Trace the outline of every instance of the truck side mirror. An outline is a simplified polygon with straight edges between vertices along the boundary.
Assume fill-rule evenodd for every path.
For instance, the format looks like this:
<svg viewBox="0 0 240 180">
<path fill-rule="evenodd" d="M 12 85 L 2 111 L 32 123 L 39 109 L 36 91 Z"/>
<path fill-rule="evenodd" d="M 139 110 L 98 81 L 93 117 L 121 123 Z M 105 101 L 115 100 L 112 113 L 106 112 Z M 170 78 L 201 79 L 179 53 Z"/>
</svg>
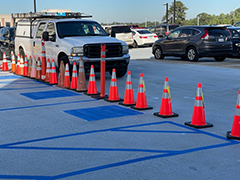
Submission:
<svg viewBox="0 0 240 180">
<path fill-rule="evenodd" d="M 44 31 L 42 37 L 45 41 L 49 41 L 49 33 L 46 31 Z"/>
</svg>

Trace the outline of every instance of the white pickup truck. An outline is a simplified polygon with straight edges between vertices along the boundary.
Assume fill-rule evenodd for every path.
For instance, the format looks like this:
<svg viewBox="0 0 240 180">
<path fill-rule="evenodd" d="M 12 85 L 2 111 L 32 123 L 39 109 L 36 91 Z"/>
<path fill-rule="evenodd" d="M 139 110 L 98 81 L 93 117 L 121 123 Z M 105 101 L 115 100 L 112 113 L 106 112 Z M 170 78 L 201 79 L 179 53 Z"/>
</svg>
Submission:
<svg viewBox="0 0 240 180">
<path fill-rule="evenodd" d="M 41 42 L 42 37 L 45 41 L 46 58 L 55 60 L 58 67 L 59 67 L 61 61 L 72 64 L 74 61 L 78 63 L 82 55 L 84 62 L 85 71 L 88 71 L 93 63 L 95 71 L 100 71 L 101 51 L 101 45 L 102 43 L 106 44 L 106 71 L 111 72 L 113 68 L 115 68 L 117 77 L 121 77 L 126 74 L 130 58 L 128 46 L 126 43 L 115 38 L 109 37 L 107 33 L 103 29 L 100 24 L 95 21 L 87 19 L 80 19 L 84 16 L 74 13 L 59 14 L 29 13 L 25 13 L 24 15 L 18 14 L 11 14 L 14 20 L 18 18 L 20 19 L 17 24 L 15 40 L 15 54 L 31 56 L 36 58 L 42 56 L 41 51 L 42 51 Z"/>
</svg>

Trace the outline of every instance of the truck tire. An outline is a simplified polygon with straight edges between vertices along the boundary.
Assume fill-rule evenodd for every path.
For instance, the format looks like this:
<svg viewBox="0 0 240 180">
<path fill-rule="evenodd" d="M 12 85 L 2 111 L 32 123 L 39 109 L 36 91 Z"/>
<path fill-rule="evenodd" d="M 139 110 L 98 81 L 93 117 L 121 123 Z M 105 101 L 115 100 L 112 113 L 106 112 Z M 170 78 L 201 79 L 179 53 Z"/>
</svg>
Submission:
<svg viewBox="0 0 240 180">
<path fill-rule="evenodd" d="M 223 61 L 227 58 L 223 56 L 217 56 L 213 58 L 218 62 L 219 62 Z"/>
<path fill-rule="evenodd" d="M 61 61 L 65 62 L 64 63 L 64 66 L 66 66 L 67 62 L 69 64 L 69 68 L 70 78 L 72 75 L 72 65 L 70 65 L 69 60 L 67 55 L 63 55 L 63 57 L 62 55 L 58 61 L 58 67 L 55 69 L 57 69 L 57 73 L 59 73 L 59 69 Z"/>
<path fill-rule="evenodd" d="M 3 54 L 4 53 L 0 52 L 0 60 L 3 60 Z"/>
<path fill-rule="evenodd" d="M 19 52 L 20 57 L 23 56 L 21 57 L 25 58 L 25 54 L 23 49 L 21 48 L 20 47 Z"/>
</svg>

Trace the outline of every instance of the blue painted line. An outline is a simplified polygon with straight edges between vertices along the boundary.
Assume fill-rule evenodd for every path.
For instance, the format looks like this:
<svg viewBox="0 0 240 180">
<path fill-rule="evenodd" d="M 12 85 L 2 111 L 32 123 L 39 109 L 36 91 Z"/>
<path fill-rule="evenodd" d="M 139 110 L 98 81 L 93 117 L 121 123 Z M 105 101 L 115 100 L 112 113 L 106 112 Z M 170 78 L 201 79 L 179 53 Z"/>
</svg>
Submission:
<svg viewBox="0 0 240 180">
<path fill-rule="evenodd" d="M 0 81 L 0 84 L 8 84 L 12 83 L 12 81 Z"/>
<path fill-rule="evenodd" d="M 206 132 L 199 129 L 197 129 L 187 126 L 180 124 L 175 123 L 171 121 L 169 121 L 169 123 L 180 127 L 192 130 L 196 132 L 204 134 L 212 137 L 227 141 L 231 142 L 232 141 L 234 140 L 228 139 L 225 137 L 224 137 L 217 135 Z"/>
<path fill-rule="evenodd" d="M 20 93 L 20 95 L 22 95 L 31 99 L 36 100 L 46 99 L 53 98 L 65 97 L 74 96 L 78 96 L 83 95 L 72 91 L 64 90 L 52 90 L 50 91 L 44 91 L 38 92 L 24 93 Z"/>
<path fill-rule="evenodd" d="M 88 100 L 74 101 L 66 102 L 56 103 L 48 104 L 38 105 L 30 106 L 18 107 L 10 108 L 0 109 L 0 112 L 5 111 L 18 110 L 32 108 L 46 107 L 51 106 L 62 105 L 67 104 L 80 103 L 94 101 L 99 101 L 96 99 L 90 99 L 92 100 Z"/>
<path fill-rule="evenodd" d="M 79 175 L 87 173 L 101 170 L 106 169 L 112 168 L 135 163 L 144 161 L 149 160 L 162 158 L 184 154 L 191 152 L 195 152 L 203 150 L 212 149 L 227 146 L 235 144 L 233 143 L 224 143 L 226 144 L 217 145 L 207 146 L 203 148 L 196 148 L 193 150 L 194 149 L 184 151 L 180 151 L 172 153 L 160 154 L 142 157 L 140 158 L 123 161 L 115 163 L 104 165 L 94 167 L 72 172 L 59 175 L 55 176 L 51 176 L 55 179 L 60 179 L 72 176 Z"/>
<path fill-rule="evenodd" d="M 33 176 L 19 175 L 0 175 L 0 179 L 23 179 L 27 180 L 25 179 L 40 180 L 53 180 L 53 178 L 49 176 Z"/>
<path fill-rule="evenodd" d="M 167 150 L 160 150 L 142 149 L 135 149 L 113 148 L 77 148 L 59 147 L 42 147 L 24 146 L 6 146 L 8 147 L 2 146 L 4 147 L 0 147 L 0 149 L 16 149 L 33 150 L 45 150 L 50 151 L 48 150 L 59 151 L 96 151 L 100 152 L 104 151 L 115 152 L 139 152 L 156 153 L 172 153 L 177 152 L 179 151 Z"/>
<path fill-rule="evenodd" d="M 18 88 L 0 88 L 0 91 L 3 91 L 8 90 L 6 91 L 11 90 L 20 90 L 29 89 L 42 88 L 46 88 L 46 86 L 40 86 L 36 87 L 32 87 Z"/>
<path fill-rule="evenodd" d="M 76 117 L 81 118 L 88 121 L 102 120 L 103 119 L 113 118 L 126 116 L 139 115 L 144 113 L 137 111 L 119 106 L 115 105 L 111 105 L 109 106 L 105 106 L 90 108 L 78 109 L 63 111 L 65 112 Z"/>
<path fill-rule="evenodd" d="M 131 132 L 146 133 L 177 133 L 179 134 L 184 133 L 188 134 L 186 133 L 195 134 L 203 134 L 200 132 L 186 131 L 163 131 L 149 130 L 124 130 L 118 129 L 120 130 L 115 130 L 113 131 L 126 132 Z"/>
<path fill-rule="evenodd" d="M 121 166 L 135 163 L 154 159 L 163 158 L 173 156 L 190 153 L 200 151 L 211 149 L 219 148 L 232 145 L 239 144 L 239 142 L 232 140 L 228 141 L 228 139 L 222 137 L 217 135 L 213 135 L 210 133 L 205 132 L 197 129 L 193 129 L 170 121 L 164 121 L 166 122 L 161 122 L 141 124 L 135 125 L 118 127 L 114 128 L 99 130 L 83 132 L 57 136 L 37 139 L 19 142 L 12 143 L 3 145 L 0 146 L 1 149 L 26 149 L 49 150 L 69 150 L 74 151 L 72 150 L 79 151 L 133 151 L 131 152 L 137 151 L 141 151 L 153 153 L 159 153 L 156 155 L 145 156 L 143 157 L 114 163 L 98 166 L 80 170 L 62 174 L 54 176 L 46 176 L 46 178 L 53 179 L 60 179 L 77 175 L 80 175 L 85 173 L 97 171 Z M 162 124 L 165 123 L 169 123 L 192 131 L 197 133 L 201 133 L 218 139 L 222 139 L 229 142 L 219 144 L 206 146 L 177 151 L 170 151 L 138 149 L 130 149 L 95 148 L 78 148 L 46 147 L 29 147 L 13 146 L 16 145 L 23 144 L 33 142 L 55 139 L 68 137 L 88 134 L 95 133 L 110 131 L 118 131 L 122 129 L 137 127 L 141 127 L 155 125 Z M 3 174 L 0 178 L 19 177 L 19 179 L 23 179 L 23 177 L 26 179 L 30 179 L 35 176 L 4 176 Z M 45 176 L 37 176 L 36 180 L 37 179 L 45 178 Z"/>
<path fill-rule="evenodd" d="M 23 78 L 21 76 L 11 75 L 7 75 L 9 76 L 0 76 L 0 79 L 14 79 Z"/>
</svg>

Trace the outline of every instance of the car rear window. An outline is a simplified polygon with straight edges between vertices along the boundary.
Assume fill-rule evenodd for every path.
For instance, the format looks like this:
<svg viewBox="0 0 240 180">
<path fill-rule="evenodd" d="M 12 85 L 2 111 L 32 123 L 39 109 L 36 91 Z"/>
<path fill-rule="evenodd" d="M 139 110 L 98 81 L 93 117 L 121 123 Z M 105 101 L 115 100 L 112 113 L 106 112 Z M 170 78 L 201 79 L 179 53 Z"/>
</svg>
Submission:
<svg viewBox="0 0 240 180">
<path fill-rule="evenodd" d="M 151 34 L 153 33 L 147 30 L 138 30 L 140 31 L 136 31 L 140 34 Z"/>
<path fill-rule="evenodd" d="M 131 32 L 130 28 L 127 26 L 119 26 L 115 27 L 112 27 L 112 31 L 116 33 L 126 33 Z"/>
<path fill-rule="evenodd" d="M 210 37 L 221 37 L 219 36 L 229 37 L 230 35 L 230 34 L 226 29 L 222 29 L 221 27 L 221 29 L 217 28 L 208 28 L 207 31 L 208 29 L 208 33 Z"/>
</svg>

